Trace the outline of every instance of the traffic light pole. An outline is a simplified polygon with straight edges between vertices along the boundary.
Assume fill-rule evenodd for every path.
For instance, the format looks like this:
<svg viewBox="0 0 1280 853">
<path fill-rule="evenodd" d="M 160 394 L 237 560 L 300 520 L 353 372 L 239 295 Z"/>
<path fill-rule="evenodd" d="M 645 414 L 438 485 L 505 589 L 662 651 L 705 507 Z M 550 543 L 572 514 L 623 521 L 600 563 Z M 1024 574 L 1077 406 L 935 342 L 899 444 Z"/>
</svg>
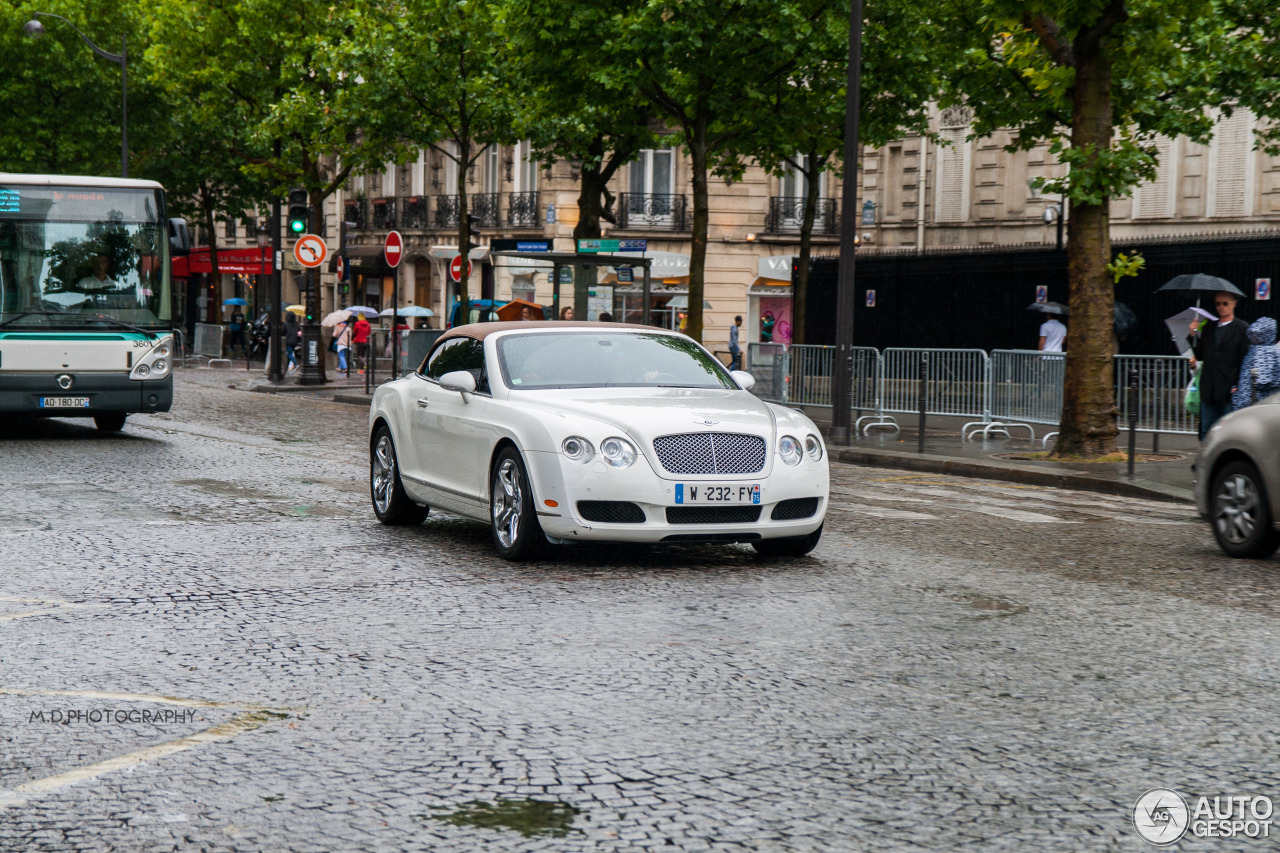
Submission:
<svg viewBox="0 0 1280 853">
<path fill-rule="evenodd" d="M 281 266 L 281 221 L 282 209 L 281 200 L 278 196 L 272 202 L 272 222 L 271 231 L 273 254 L 273 272 L 271 276 L 271 306 L 268 321 L 270 333 L 269 346 L 269 362 L 270 366 L 268 378 L 272 384 L 281 384 L 284 380 L 282 325 L 284 315 L 282 299 Z"/>
<path fill-rule="evenodd" d="M 306 292 L 304 303 L 306 311 L 305 322 L 302 328 L 301 366 L 298 385 L 321 385 L 326 383 L 325 358 L 325 351 L 321 344 L 321 328 L 319 324 L 320 299 L 319 288 L 319 269 L 312 267 L 305 271 Z M 316 234 L 319 230 L 316 226 L 317 217 L 323 216 L 319 204 L 311 204 L 308 209 L 308 224 L 307 233 Z"/>
</svg>

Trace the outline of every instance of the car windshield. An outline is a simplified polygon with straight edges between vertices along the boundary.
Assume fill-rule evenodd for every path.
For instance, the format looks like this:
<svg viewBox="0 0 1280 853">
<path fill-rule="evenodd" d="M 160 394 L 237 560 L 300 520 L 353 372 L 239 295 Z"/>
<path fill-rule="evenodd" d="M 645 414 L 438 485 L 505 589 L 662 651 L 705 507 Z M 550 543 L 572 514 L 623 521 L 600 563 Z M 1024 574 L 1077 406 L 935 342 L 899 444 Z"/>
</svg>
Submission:
<svg viewBox="0 0 1280 853">
<path fill-rule="evenodd" d="M 567 331 L 506 335 L 498 340 L 497 351 L 504 382 L 512 389 L 523 390 L 554 388 L 629 387 L 669 387 L 733 389 L 737 387 L 723 366 L 688 338 L 662 333 Z"/>
<path fill-rule="evenodd" d="M 79 190 L 72 188 L 0 187 L 0 321 L 12 328 L 34 326 L 72 327 L 109 321 L 149 328 L 168 327 L 171 309 L 164 265 L 167 235 L 160 221 L 158 193 L 151 190 Z"/>
</svg>

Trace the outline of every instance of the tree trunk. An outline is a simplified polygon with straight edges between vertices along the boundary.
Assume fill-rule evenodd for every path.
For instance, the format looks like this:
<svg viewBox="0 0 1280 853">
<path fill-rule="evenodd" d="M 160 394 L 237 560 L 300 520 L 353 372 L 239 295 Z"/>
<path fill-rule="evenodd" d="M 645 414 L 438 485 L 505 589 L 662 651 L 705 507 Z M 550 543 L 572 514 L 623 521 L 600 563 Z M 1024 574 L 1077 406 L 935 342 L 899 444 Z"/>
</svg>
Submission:
<svg viewBox="0 0 1280 853">
<path fill-rule="evenodd" d="M 1109 199 L 1104 198 L 1099 205 L 1073 201 L 1067 225 L 1070 317 L 1068 324 L 1066 367 L 1062 420 L 1053 456 L 1095 456 L 1116 452 L 1117 426 L 1112 354 L 1114 289 L 1110 272 Z M 1072 147 L 1078 151 L 1104 152 L 1110 149 L 1112 128 L 1112 69 L 1105 45 L 1077 51 L 1072 116 Z"/>
<path fill-rule="evenodd" d="M 602 193 L 607 189 L 607 178 L 602 180 L 600 166 L 602 162 L 603 144 L 592 146 L 591 155 L 597 155 L 595 164 L 583 163 L 580 176 L 580 190 L 578 200 L 579 218 L 573 229 L 576 252 L 577 240 L 601 238 Z M 589 291 L 597 282 L 597 267 L 574 267 L 574 285 L 573 300 L 574 318 L 579 321 L 588 319 Z"/>
<path fill-rule="evenodd" d="M 213 292 L 211 296 L 215 303 L 215 310 L 220 310 L 221 306 L 217 301 L 221 296 L 221 285 L 217 254 L 218 243 L 215 222 L 215 205 L 206 182 L 201 182 L 200 187 L 201 204 L 204 216 L 204 223 L 209 235 L 209 247 L 211 271 L 209 275 L 209 282 Z M 201 321 L 207 323 L 208 313 Z"/>
<path fill-rule="evenodd" d="M 457 171 L 458 251 L 461 258 L 458 288 L 458 300 L 461 305 L 458 325 L 466 325 L 469 321 L 469 278 L 468 274 L 469 258 L 469 242 L 471 238 L 470 224 L 468 219 L 469 207 L 466 187 L 470 161 L 470 138 L 456 139 L 458 152 Z"/>
<path fill-rule="evenodd" d="M 688 309 L 686 334 L 701 344 L 704 332 L 703 309 L 705 285 L 705 266 L 709 221 L 708 172 L 708 123 L 703 110 L 699 111 L 687 135 L 692 167 L 693 209 L 688 294 Z"/>
</svg>

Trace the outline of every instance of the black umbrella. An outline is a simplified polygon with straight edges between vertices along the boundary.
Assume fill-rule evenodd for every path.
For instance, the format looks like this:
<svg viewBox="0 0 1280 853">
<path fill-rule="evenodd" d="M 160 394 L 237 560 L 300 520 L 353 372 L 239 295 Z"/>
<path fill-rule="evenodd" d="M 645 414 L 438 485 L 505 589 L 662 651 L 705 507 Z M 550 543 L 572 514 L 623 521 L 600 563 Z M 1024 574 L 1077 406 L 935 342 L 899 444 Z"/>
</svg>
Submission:
<svg viewBox="0 0 1280 853">
<path fill-rule="evenodd" d="M 1036 302 L 1028 306 L 1028 310 L 1054 315 L 1068 316 L 1068 307 L 1056 302 Z"/>
<path fill-rule="evenodd" d="M 1137 317 L 1133 310 L 1121 302 L 1114 302 L 1114 330 L 1117 337 L 1123 339 L 1127 337 L 1129 333 L 1137 323 Z"/>
<path fill-rule="evenodd" d="M 1222 278 L 1201 273 L 1178 275 L 1156 291 L 1158 292 L 1177 291 L 1220 292 L 1224 291 L 1244 297 L 1244 293 L 1230 282 Z"/>
</svg>

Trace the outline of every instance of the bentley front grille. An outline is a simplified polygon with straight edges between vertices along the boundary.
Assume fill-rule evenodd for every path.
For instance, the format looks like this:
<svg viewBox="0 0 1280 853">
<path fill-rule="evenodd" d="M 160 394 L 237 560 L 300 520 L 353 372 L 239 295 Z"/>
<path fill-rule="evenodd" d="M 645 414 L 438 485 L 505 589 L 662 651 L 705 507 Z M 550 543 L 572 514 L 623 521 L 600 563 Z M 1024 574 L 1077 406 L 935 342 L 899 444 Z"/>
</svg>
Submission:
<svg viewBox="0 0 1280 853">
<path fill-rule="evenodd" d="M 664 436 L 655 439 L 653 443 L 654 450 L 661 464 L 669 473 L 682 475 L 749 474 L 763 470 L 766 459 L 766 443 L 763 438 L 751 435 L 726 433 L 690 433 Z"/>
</svg>

